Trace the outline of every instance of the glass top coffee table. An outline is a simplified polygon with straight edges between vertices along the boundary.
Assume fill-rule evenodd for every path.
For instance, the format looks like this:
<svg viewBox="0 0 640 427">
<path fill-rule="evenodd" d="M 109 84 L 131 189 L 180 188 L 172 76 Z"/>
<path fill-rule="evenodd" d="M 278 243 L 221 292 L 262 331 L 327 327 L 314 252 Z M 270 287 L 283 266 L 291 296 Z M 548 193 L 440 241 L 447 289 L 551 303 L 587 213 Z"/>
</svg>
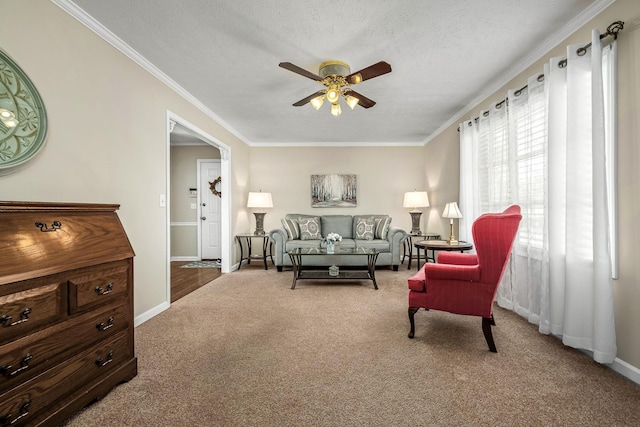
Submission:
<svg viewBox="0 0 640 427">
<path fill-rule="evenodd" d="M 355 248 L 344 248 L 336 249 L 334 253 L 327 253 L 326 248 L 296 248 L 287 252 L 291 260 L 293 269 L 293 280 L 291 289 L 295 289 L 297 280 L 312 279 L 372 280 L 375 289 L 378 289 L 375 277 L 375 265 L 379 252 L 377 249 Z M 328 257 L 331 267 L 313 266 L 309 265 L 305 266 L 303 262 L 306 257 L 322 256 Z M 351 265 L 345 268 L 340 268 L 340 260 L 346 256 L 353 257 L 355 256 L 362 257 L 362 265 L 353 266 Z"/>
</svg>

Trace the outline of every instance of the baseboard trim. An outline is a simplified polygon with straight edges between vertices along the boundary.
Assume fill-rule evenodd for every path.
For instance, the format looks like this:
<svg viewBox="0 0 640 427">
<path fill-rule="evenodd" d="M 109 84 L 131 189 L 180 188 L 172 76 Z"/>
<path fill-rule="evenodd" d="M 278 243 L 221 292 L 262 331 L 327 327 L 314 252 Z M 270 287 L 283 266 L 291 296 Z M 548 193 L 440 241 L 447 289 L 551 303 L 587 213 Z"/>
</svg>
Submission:
<svg viewBox="0 0 640 427">
<path fill-rule="evenodd" d="M 171 262 L 184 261 L 190 261 L 188 262 L 195 261 L 200 261 L 200 259 L 196 256 L 172 256 L 170 259 Z"/>
<path fill-rule="evenodd" d="M 166 310 L 170 307 L 170 302 L 165 302 L 157 306 L 140 315 L 135 317 L 134 322 L 134 328 L 149 320 L 162 312 Z"/>
<path fill-rule="evenodd" d="M 613 370 L 636 384 L 640 385 L 640 369 L 618 358 L 616 358 L 614 362 L 608 366 Z"/>
<path fill-rule="evenodd" d="M 640 369 L 618 358 L 616 358 L 613 363 L 607 364 L 602 364 L 612 370 L 628 379 L 636 384 L 640 385 Z M 593 360 L 593 352 L 589 350 L 583 349 L 576 349 L 584 354 Z"/>
</svg>

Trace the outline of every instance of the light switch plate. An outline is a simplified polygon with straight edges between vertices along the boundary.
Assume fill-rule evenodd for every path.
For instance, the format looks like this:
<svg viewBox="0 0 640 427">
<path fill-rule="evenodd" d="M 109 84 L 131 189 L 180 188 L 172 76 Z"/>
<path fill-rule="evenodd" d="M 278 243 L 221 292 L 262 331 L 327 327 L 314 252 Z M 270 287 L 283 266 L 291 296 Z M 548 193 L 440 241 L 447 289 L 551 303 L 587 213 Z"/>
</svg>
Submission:
<svg viewBox="0 0 640 427">
<path fill-rule="evenodd" d="M 162 194 L 160 194 L 159 199 L 159 206 L 162 207 L 166 207 L 166 195 Z"/>
<path fill-rule="evenodd" d="M 191 203 L 190 205 L 190 209 L 192 210 L 196 210 L 197 208 L 197 204 L 195 203 Z"/>
</svg>

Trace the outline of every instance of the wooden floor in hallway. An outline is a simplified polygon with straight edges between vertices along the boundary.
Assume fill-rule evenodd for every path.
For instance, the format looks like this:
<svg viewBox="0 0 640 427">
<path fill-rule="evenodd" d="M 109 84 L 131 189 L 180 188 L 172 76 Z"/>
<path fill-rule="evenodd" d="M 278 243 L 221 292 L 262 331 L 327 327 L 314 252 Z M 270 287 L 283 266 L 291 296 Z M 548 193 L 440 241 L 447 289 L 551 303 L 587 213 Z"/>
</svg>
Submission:
<svg viewBox="0 0 640 427">
<path fill-rule="evenodd" d="M 189 263 L 189 261 L 173 261 L 171 264 L 171 303 L 172 303 L 192 292 L 213 280 L 221 276 L 221 269 L 217 268 L 181 268 L 181 266 Z"/>
</svg>

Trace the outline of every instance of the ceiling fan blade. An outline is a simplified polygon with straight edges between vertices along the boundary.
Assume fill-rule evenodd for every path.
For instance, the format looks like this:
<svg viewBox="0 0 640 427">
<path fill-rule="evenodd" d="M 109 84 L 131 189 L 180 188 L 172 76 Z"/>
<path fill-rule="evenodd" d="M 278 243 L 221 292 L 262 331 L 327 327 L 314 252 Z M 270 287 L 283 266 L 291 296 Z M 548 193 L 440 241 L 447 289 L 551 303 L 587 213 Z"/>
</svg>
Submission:
<svg viewBox="0 0 640 427">
<path fill-rule="evenodd" d="M 390 64 L 383 61 L 377 63 L 363 69 L 359 71 L 353 73 L 345 77 L 346 81 L 350 84 L 356 84 L 369 79 L 388 73 L 392 71 Z"/>
<path fill-rule="evenodd" d="M 321 81 L 322 79 L 321 77 L 315 74 L 295 65 L 289 62 L 282 62 L 278 64 L 280 67 L 288 70 L 308 78 L 317 81 Z"/>
<path fill-rule="evenodd" d="M 346 94 L 344 95 L 349 95 L 358 99 L 359 99 L 359 103 L 358 104 L 364 108 L 368 108 L 373 107 L 376 103 L 376 102 L 350 89 L 344 93 Z"/>
<path fill-rule="evenodd" d="M 293 106 L 301 106 L 305 105 L 314 98 L 324 95 L 324 92 L 325 91 L 321 90 L 300 100 L 293 104 Z"/>
</svg>

